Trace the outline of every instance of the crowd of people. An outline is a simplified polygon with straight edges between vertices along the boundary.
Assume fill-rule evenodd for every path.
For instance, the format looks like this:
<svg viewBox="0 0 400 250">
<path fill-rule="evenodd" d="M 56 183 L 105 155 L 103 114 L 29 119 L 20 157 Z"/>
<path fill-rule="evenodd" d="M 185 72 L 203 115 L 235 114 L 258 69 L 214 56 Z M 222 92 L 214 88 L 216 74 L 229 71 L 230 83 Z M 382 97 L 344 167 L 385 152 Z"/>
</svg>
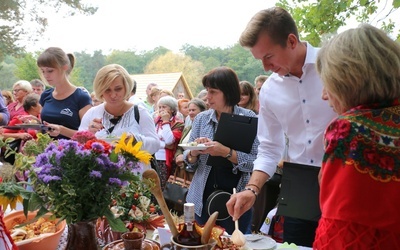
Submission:
<svg viewBox="0 0 400 250">
<path fill-rule="evenodd" d="M 159 88 L 156 82 L 148 84 L 144 101 L 136 97 L 137 83 L 121 65 L 110 64 L 100 68 L 94 79 L 92 93 L 73 84 L 69 77 L 75 63 L 75 57 L 56 47 L 47 48 L 36 61 L 42 79 L 16 81 L 11 90 L 2 90 L 0 101 L 0 125 L 8 127 L 0 129 L 3 138 L 14 138 L 19 143 L 15 146 L 22 150 L 25 141 L 36 138 L 37 129 L 12 129 L 19 123 L 39 123 L 48 126 L 46 132 L 55 139 L 71 138 L 76 131 L 85 130 L 92 132 L 97 138 L 119 137 L 125 132 L 137 142 L 143 142 L 143 148 L 156 158 L 162 189 L 176 168 L 188 173 L 191 181 L 186 201 L 195 203 L 195 217 L 198 224 L 205 224 L 210 215 L 205 207 L 208 197 L 218 189 L 232 194 L 225 206 L 232 218 L 216 222 L 230 233 L 234 232 L 234 220 L 239 220 L 240 230 L 245 233 L 258 232 L 269 212 L 276 210 L 282 172 L 282 160 L 321 168 L 319 176 L 320 191 L 318 196 L 322 216 L 317 222 L 284 215 L 282 222 L 282 241 L 320 249 L 400 249 L 400 214 L 397 210 L 400 188 L 400 45 L 380 30 L 366 23 L 335 36 L 318 48 L 300 40 L 296 22 L 287 11 L 278 6 L 256 12 L 239 38 L 240 45 L 249 50 L 255 58 L 261 61 L 266 72 L 273 72 L 270 76 L 265 75 L 255 76 L 253 85 L 249 79 L 240 80 L 234 70 L 228 67 L 216 67 L 202 77 L 203 90 L 194 98 L 185 97 L 184 93 L 174 94 L 171 90 Z M 258 118 L 257 134 L 248 153 L 230 147 L 214 139 L 222 113 Z M 185 150 L 177 145 L 192 142 L 207 145 L 205 150 Z M 214 156 L 225 160 L 218 166 L 209 162 Z M 143 165 L 143 170 L 152 167 Z M 232 195 L 234 187 L 238 192 Z"/>
</svg>

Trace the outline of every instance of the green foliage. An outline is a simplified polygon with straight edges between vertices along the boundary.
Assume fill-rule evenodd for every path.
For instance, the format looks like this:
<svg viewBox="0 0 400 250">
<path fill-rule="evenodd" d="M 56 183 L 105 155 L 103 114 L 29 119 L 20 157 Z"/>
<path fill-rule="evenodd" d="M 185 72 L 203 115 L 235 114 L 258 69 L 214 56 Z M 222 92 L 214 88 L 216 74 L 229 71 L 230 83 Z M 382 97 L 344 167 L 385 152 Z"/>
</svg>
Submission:
<svg viewBox="0 0 400 250">
<path fill-rule="evenodd" d="M 145 69 L 145 74 L 159 73 L 182 72 L 192 92 L 196 93 L 198 89 L 201 82 L 201 78 L 204 73 L 204 67 L 201 62 L 195 61 L 190 57 L 185 55 L 177 54 L 170 52 L 160 56 L 147 65 Z"/>
<path fill-rule="evenodd" d="M 39 0 L 35 1 L 25 0 L 1 0 L 0 7 L 0 20 L 2 24 L 0 27 L 0 60 L 3 60 L 3 55 L 16 55 L 21 54 L 24 50 L 24 48 L 18 45 L 18 41 L 24 36 L 29 37 L 30 40 L 37 40 L 46 28 L 47 24 L 46 12 L 42 11 L 43 7 L 47 7 L 58 12 L 60 11 L 61 7 L 66 10 L 66 15 L 74 15 L 77 13 L 88 14 L 86 15 L 94 14 L 97 10 L 97 8 L 81 3 L 84 1 L 78 0 Z M 35 23 L 34 29 L 29 31 L 23 27 L 26 21 Z"/>
<path fill-rule="evenodd" d="M 1 62 L 0 65 L 0 86 L 1 90 L 11 90 L 14 83 L 19 80 L 15 75 L 14 72 L 16 71 L 17 67 L 14 63 Z"/>
<path fill-rule="evenodd" d="M 79 79 L 75 79 L 70 81 L 75 84 L 79 83 L 91 92 L 93 89 L 93 81 L 98 70 L 106 64 L 105 59 L 106 61 L 106 56 L 103 55 L 101 50 L 99 51 L 95 51 L 92 55 L 85 52 L 79 52 L 74 54 L 76 58 L 76 62 L 75 69 L 71 72 L 75 71 L 79 73 Z"/>
<path fill-rule="evenodd" d="M 22 58 L 17 58 L 15 63 L 17 67 L 15 71 L 15 75 L 17 78 L 25 80 L 30 81 L 34 79 L 40 79 L 40 77 L 36 63 L 36 58 L 30 53 L 28 53 L 21 57 Z"/>
<path fill-rule="evenodd" d="M 377 14 L 379 1 L 362 0 L 358 1 L 354 0 L 324 0 L 314 1 L 294 0 L 290 1 L 286 0 L 280 0 L 276 5 L 284 8 L 291 13 L 297 24 L 301 39 L 309 42 L 314 46 L 320 46 L 322 40 L 328 38 L 337 33 L 338 29 L 346 25 L 353 17 L 358 23 L 367 22 L 371 22 L 377 18 Z M 393 8 L 398 8 L 400 5 L 400 0 L 393 0 L 393 4 L 380 12 L 382 15 L 382 11 L 389 13 L 381 19 L 377 20 L 382 28 L 388 32 L 393 32 L 395 27 L 392 20 L 386 20 L 387 16 L 393 11 Z"/>
</svg>

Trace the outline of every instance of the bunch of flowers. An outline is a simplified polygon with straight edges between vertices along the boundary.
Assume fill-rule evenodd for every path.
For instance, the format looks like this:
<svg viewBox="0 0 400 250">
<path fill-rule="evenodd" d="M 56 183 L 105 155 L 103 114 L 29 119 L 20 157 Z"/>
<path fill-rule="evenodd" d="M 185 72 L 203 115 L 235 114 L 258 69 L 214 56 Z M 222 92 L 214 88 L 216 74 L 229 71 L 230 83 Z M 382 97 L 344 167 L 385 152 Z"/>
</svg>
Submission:
<svg viewBox="0 0 400 250">
<path fill-rule="evenodd" d="M 49 212 L 53 213 L 56 217 L 66 220 L 68 224 L 77 222 L 94 220 L 100 217 L 106 217 L 113 231 L 126 231 L 125 225 L 119 218 L 115 218 L 109 207 L 111 200 L 120 194 L 120 190 L 133 183 L 140 182 L 140 178 L 136 173 L 140 167 L 139 161 L 148 164 L 152 156 L 148 153 L 140 150 L 142 143 L 138 142 L 134 146 L 126 139 L 126 135 L 122 136 L 114 149 L 107 142 L 96 139 L 88 132 L 79 132 L 72 138 L 79 140 L 60 140 L 50 142 L 43 152 L 38 154 L 29 174 L 34 191 L 27 200 L 24 210 L 39 210 L 39 216 Z"/>
<path fill-rule="evenodd" d="M 114 198 L 111 209 L 115 217 L 119 218 L 125 222 L 127 228 L 131 231 L 138 229 L 141 231 L 146 231 L 146 229 L 155 229 L 158 227 L 164 227 L 164 216 L 158 214 L 159 209 L 158 205 L 154 204 L 151 199 L 151 193 L 149 190 L 148 184 L 141 182 L 131 182 L 130 184 L 122 188 L 119 195 Z"/>
</svg>

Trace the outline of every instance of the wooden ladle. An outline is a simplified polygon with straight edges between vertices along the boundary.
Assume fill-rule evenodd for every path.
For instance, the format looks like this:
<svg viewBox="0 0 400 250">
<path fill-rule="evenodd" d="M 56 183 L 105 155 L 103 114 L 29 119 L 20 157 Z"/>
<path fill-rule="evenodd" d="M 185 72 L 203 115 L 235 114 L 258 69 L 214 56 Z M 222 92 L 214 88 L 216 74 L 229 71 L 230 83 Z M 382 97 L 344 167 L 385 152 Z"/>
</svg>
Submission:
<svg viewBox="0 0 400 250">
<path fill-rule="evenodd" d="M 204 226 L 203 231 L 201 238 L 201 242 L 203 246 L 204 245 L 208 244 L 210 238 L 212 233 L 212 230 L 215 224 L 218 217 L 218 210 L 211 215 Z"/>
<path fill-rule="evenodd" d="M 237 219 L 235 222 L 235 229 L 232 234 L 231 237 L 231 242 L 240 247 L 244 246 L 246 242 L 246 240 L 243 233 L 239 230 L 238 221 Z M 235 195 L 236 191 L 236 188 L 233 188 L 233 192 Z"/>
<path fill-rule="evenodd" d="M 173 237 L 176 237 L 179 233 L 176 226 L 174 222 L 171 214 L 167 206 L 163 195 L 161 190 L 161 186 L 159 177 L 156 171 L 152 169 L 148 169 L 143 172 L 142 177 L 143 179 L 152 180 L 155 184 L 150 190 L 156 199 L 160 208 L 169 227 Z"/>
</svg>

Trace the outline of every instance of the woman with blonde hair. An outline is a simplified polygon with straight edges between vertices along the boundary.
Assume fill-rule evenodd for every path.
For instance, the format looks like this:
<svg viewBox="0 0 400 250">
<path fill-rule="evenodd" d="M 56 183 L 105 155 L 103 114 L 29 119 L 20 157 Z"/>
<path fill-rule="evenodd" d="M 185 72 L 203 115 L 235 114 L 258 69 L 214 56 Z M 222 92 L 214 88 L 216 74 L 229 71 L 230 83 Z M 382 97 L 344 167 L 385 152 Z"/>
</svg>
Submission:
<svg viewBox="0 0 400 250">
<path fill-rule="evenodd" d="M 320 175 L 320 205 L 322 214 L 317 229 L 313 249 L 323 250 L 328 249 L 400 249 L 400 199 L 400 52 L 400 45 L 380 30 L 368 24 L 364 24 L 357 28 L 345 31 L 334 37 L 323 46 L 318 54 L 316 66 L 324 85 L 322 99 L 327 100 L 338 116 L 328 126 L 324 134 L 325 150 Z"/>
<path fill-rule="evenodd" d="M 69 77 L 75 63 L 75 57 L 71 54 L 66 54 L 62 49 L 55 47 L 50 47 L 41 54 L 37 60 L 37 65 L 39 68 L 41 76 L 52 88 L 46 90 L 41 94 L 40 103 L 43 106 L 41 115 L 42 121 L 52 129 L 47 132 L 52 136 L 58 139 L 63 138 L 70 138 L 78 129 L 83 116 L 92 105 L 90 95 L 82 89 L 77 87 L 70 82 Z"/>
<path fill-rule="evenodd" d="M 2 90 L 1 93 L 3 97 L 4 101 L 4 102 L 6 106 L 11 103 L 14 102 L 14 99 L 12 94 L 11 91 L 6 90 Z"/>
<path fill-rule="evenodd" d="M 10 116 L 10 120 L 14 118 L 16 116 L 22 115 L 26 115 L 26 113 L 23 107 L 23 103 L 24 99 L 27 95 L 33 91 L 31 85 L 28 81 L 24 80 L 20 80 L 13 84 L 13 89 L 12 91 L 14 98 L 15 101 L 11 103 L 7 106 Z"/>
<path fill-rule="evenodd" d="M 88 130 L 93 133 L 99 138 L 113 137 L 118 138 L 125 132 L 134 137 L 136 141 L 143 142 L 142 148 L 152 154 L 158 150 L 159 146 L 158 136 L 155 131 L 153 120 L 148 111 L 143 105 L 136 105 L 138 114 L 135 114 L 135 108 L 134 104 L 128 101 L 133 87 L 133 81 L 125 68 L 117 64 L 111 64 L 103 67 L 97 72 L 93 84 L 96 99 L 103 102 L 87 111 L 82 120 L 79 130 Z"/>
</svg>

